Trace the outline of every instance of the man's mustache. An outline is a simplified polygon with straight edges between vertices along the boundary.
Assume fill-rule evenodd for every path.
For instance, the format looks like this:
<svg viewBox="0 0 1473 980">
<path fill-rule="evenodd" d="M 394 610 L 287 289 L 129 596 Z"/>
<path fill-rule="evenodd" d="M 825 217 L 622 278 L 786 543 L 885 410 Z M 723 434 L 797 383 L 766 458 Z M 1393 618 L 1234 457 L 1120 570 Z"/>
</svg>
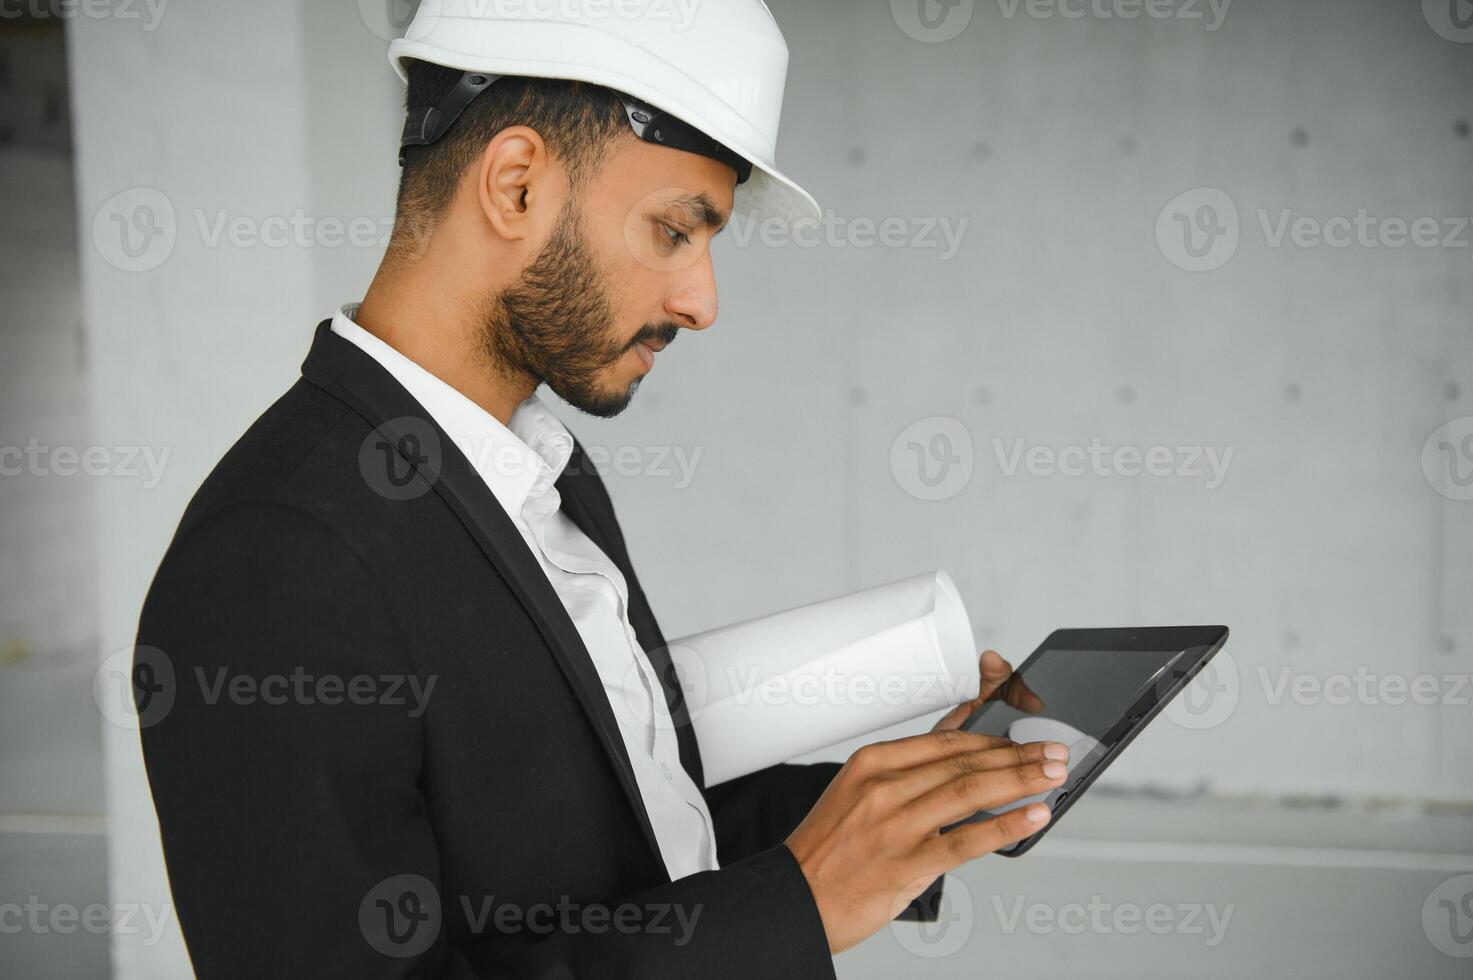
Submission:
<svg viewBox="0 0 1473 980">
<path fill-rule="evenodd" d="M 628 344 L 628 348 L 632 348 L 637 344 L 643 342 L 658 342 L 663 346 L 667 346 L 674 341 L 681 329 L 672 323 L 667 322 L 660 325 L 645 325 Z"/>
</svg>

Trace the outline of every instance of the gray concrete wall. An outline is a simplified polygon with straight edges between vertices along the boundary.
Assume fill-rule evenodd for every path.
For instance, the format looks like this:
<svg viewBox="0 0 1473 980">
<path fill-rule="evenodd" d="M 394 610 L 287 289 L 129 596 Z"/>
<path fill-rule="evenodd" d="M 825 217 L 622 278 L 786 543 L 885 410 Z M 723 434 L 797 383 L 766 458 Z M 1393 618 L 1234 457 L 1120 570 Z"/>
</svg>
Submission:
<svg viewBox="0 0 1473 980">
<path fill-rule="evenodd" d="M 1456 678 L 1473 672 L 1473 505 L 1455 479 L 1473 468 L 1462 438 L 1473 433 L 1473 138 L 1473 39 L 1439 24 L 1437 3 L 1236 0 L 1220 21 L 1205 2 L 1152 8 L 1206 19 L 1033 16 L 1058 7 L 959 2 L 937 38 L 917 26 L 914 3 L 773 3 L 794 54 L 779 159 L 833 213 L 814 248 L 788 230 L 735 225 L 716 248 L 723 303 L 719 325 L 672 348 L 627 415 L 609 423 L 568 419 L 587 444 L 636 448 L 634 467 L 608 474 L 643 580 L 670 635 L 944 566 L 971 607 L 978 641 L 1020 658 L 1055 626 L 1211 621 L 1233 626 L 1230 657 L 1197 697 L 1146 736 L 1112 775 L 1116 788 L 1208 789 L 1218 794 L 1473 799 L 1473 713 Z M 336 245 L 331 222 L 379 224 L 390 216 L 400 94 L 383 59 L 389 21 L 375 3 L 169 5 L 155 25 L 115 17 L 71 22 L 84 292 L 97 442 L 171 448 L 158 488 L 108 480 L 100 490 L 101 653 L 129 644 L 144 588 L 186 499 L 229 442 L 294 376 L 315 321 L 361 293 L 381 252 L 378 240 Z M 112 887 L 119 900 L 166 902 L 135 733 L 108 725 Z M 156 946 L 115 939 L 119 977 L 185 976 L 178 937 Z M 301 213 L 307 238 L 281 247 L 210 235 L 222 217 L 255 232 Z M 1365 210 L 1376 247 L 1313 243 Z M 1141 474 L 1125 448 L 1163 447 L 1168 475 Z M 1434 219 L 1436 244 L 1389 246 L 1417 218 Z M 1218 479 L 1180 467 L 1209 452 L 1229 461 Z M 1103 473 L 1058 473 L 1097 445 Z M 699 459 L 693 474 L 670 469 L 674 450 Z M 133 228 L 136 255 L 123 248 L 117 218 Z M 1434 703 L 1407 704 L 1406 685 Z"/>
</svg>

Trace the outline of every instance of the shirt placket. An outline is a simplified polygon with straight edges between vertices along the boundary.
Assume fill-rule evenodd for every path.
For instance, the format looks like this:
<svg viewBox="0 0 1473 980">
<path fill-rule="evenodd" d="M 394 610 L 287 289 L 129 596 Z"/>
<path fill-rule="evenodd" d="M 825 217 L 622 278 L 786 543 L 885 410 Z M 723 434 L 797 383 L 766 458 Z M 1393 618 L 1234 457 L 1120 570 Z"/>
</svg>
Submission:
<svg viewBox="0 0 1473 980">
<path fill-rule="evenodd" d="M 615 600 L 614 613 L 620 622 L 630 654 L 636 664 L 651 718 L 652 743 L 647 748 L 661 773 L 674 792 L 700 816 L 705 832 L 703 865 L 714 868 L 714 826 L 707 808 L 683 791 L 671 766 L 664 759 L 679 758 L 679 747 L 672 719 L 662 686 L 630 623 L 625 595 L 627 586 L 591 559 L 559 550 L 547 541 L 546 525 L 560 505 L 560 494 L 554 486 L 542 492 L 535 489 L 524 508 L 537 545 L 552 563 L 569 575 L 596 575 L 608 583 Z"/>
</svg>

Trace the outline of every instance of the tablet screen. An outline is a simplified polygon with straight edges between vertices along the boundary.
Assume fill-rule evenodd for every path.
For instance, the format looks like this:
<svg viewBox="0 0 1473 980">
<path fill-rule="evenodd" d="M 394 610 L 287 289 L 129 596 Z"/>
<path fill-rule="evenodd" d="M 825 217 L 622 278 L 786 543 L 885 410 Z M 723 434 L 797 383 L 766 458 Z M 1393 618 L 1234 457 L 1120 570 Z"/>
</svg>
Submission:
<svg viewBox="0 0 1473 980">
<path fill-rule="evenodd" d="M 997 699 L 984 704 L 963 727 L 968 731 L 1010 738 L 1015 742 L 1058 741 L 1070 746 L 1069 779 L 1056 790 L 978 814 L 978 819 L 1041 801 L 1052 803 L 1051 797 L 1071 790 L 1106 753 L 1123 719 L 1158 680 L 1162 670 L 1180 655 L 1180 650 L 1139 651 L 1081 650 L 1060 648 L 1040 650 L 1003 687 Z"/>
</svg>

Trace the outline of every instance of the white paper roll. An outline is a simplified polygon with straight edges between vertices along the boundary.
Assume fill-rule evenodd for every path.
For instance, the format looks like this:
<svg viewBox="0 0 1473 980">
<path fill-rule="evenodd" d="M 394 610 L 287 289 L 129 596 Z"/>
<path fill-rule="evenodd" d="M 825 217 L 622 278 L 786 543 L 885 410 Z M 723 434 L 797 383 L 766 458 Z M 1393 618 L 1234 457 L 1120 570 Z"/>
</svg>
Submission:
<svg viewBox="0 0 1473 980">
<path fill-rule="evenodd" d="M 980 667 L 966 610 L 949 575 L 940 571 L 672 641 L 671 656 L 681 679 L 709 785 L 715 785 L 819 749 L 977 697 Z"/>
</svg>

